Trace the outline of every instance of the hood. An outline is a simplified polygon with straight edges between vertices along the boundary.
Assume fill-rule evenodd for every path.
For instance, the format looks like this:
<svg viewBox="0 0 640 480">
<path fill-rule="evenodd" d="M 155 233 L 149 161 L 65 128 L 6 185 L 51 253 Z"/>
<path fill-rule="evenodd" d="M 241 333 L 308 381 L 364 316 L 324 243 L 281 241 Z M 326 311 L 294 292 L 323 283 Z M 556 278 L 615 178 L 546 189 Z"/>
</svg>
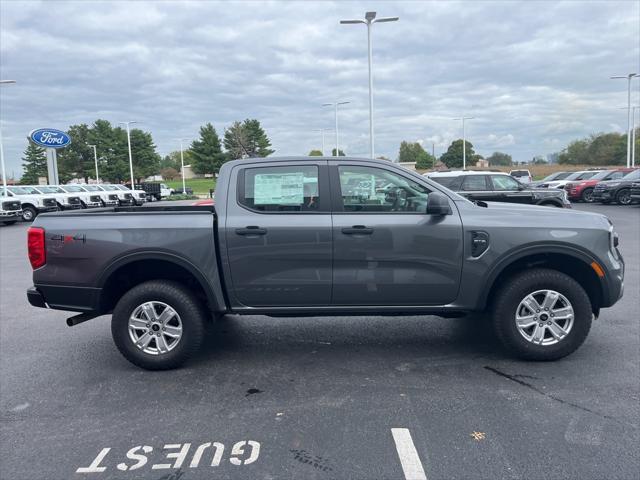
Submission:
<svg viewBox="0 0 640 480">
<path fill-rule="evenodd" d="M 608 229 L 610 224 L 608 218 L 604 215 L 597 213 L 561 208 L 544 206 L 498 202 L 484 202 L 488 205 L 486 208 L 478 206 L 473 207 L 491 214 L 491 212 L 498 212 L 501 218 L 507 223 L 524 224 L 528 222 L 537 225 L 546 224 L 561 229 L 565 227 L 571 228 L 582 227 L 594 227 Z"/>
</svg>

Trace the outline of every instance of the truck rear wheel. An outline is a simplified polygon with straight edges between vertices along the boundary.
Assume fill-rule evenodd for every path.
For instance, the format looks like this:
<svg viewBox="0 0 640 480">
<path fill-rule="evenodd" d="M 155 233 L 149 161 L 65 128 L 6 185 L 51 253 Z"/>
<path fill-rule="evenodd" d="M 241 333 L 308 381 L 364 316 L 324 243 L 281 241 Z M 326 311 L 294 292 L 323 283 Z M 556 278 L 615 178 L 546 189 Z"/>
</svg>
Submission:
<svg viewBox="0 0 640 480">
<path fill-rule="evenodd" d="M 592 319 L 592 311 L 590 299 L 583 288 L 571 277 L 558 271 L 547 269 L 533 269 L 518 274 L 509 280 L 496 295 L 493 305 L 493 320 L 496 333 L 500 341 L 510 352 L 523 359 L 547 361 L 561 358 L 575 351 L 585 340 L 589 332 Z"/>
<path fill-rule="evenodd" d="M 192 293 L 177 282 L 162 280 L 146 281 L 128 291 L 117 304 L 113 313 L 111 327 L 113 339 L 117 347 L 124 357 L 132 363 L 147 370 L 165 370 L 179 367 L 193 356 L 198 350 L 204 336 L 205 317 L 201 303 Z"/>
</svg>

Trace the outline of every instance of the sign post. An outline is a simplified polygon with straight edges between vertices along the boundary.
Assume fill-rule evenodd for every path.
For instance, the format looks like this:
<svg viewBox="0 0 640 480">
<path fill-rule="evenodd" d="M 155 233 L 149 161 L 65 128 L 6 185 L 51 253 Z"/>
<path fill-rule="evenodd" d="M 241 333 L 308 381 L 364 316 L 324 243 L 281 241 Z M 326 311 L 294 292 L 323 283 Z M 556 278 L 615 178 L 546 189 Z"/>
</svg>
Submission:
<svg viewBox="0 0 640 480">
<path fill-rule="evenodd" d="M 50 185 L 59 185 L 59 180 L 56 149 L 67 147 L 71 142 L 70 136 L 65 132 L 55 129 L 42 128 L 34 130 L 29 133 L 29 138 L 34 144 L 46 148 L 48 181 Z"/>
</svg>

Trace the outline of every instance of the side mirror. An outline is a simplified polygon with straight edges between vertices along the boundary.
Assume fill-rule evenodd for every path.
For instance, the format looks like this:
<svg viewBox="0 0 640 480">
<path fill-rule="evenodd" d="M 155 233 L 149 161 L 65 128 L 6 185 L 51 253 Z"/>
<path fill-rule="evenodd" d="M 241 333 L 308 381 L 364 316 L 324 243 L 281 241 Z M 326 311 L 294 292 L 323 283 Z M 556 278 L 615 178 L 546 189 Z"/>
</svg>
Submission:
<svg viewBox="0 0 640 480">
<path fill-rule="evenodd" d="M 437 192 L 433 192 L 428 195 L 426 213 L 428 215 L 448 215 L 452 214 L 452 213 L 448 197 L 441 193 Z"/>
</svg>

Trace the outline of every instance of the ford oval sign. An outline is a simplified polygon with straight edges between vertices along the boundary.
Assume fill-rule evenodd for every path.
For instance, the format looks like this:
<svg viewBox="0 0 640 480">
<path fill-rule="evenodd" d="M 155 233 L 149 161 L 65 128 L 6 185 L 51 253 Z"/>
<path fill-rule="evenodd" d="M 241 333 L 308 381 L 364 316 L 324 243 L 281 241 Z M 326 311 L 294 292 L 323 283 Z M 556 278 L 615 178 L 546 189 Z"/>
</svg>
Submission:
<svg viewBox="0 0 640 480">
<path fill-rule="evenodd" d="M 41 129 L 37 129 L 30 132 L 29 137 L 34 143 L 42 147 L 49 148 L 61 148 L 65 147 L 71 143 L 71 137 L 66 133 L 56 129 L 43 128 Z"/>
</svg>

